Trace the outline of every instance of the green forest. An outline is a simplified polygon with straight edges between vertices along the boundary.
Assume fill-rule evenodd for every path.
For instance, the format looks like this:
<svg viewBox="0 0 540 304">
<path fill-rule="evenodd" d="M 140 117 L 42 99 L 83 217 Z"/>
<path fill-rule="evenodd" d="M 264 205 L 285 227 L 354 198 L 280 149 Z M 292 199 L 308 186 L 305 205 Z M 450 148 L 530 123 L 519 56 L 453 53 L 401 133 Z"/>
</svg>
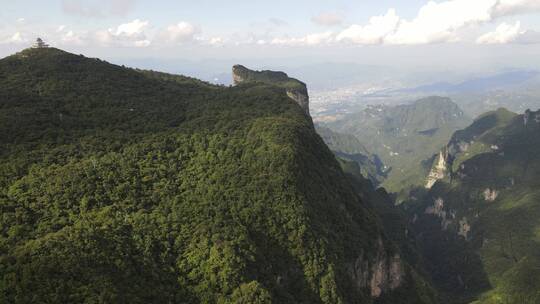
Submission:
<svg viewBox="0 0 540 304">
<path fill-rule="evenodd" d="M 280 87 L 260 84 L 245 84 L 234 87 L 215 86 L 192 78 L 149 71 L 134 70 L 52 48 L 25 50 L 0 61 L 0 303 L 372 303 L 431 303 L 433 292 L 416 271 L 404 261 L 405 276 L 394 297 L 389 293 L 375 301 L 369 294 L 369 286 L 360 284 L 351 273 L 351 265 L 363 258 L 368 264 L 382 256 L 398 255 L 399 247 L 382 229 L 381 221 L 360 195 L 333 155 L 316 133 L 310 118 Z"/>
</svg>

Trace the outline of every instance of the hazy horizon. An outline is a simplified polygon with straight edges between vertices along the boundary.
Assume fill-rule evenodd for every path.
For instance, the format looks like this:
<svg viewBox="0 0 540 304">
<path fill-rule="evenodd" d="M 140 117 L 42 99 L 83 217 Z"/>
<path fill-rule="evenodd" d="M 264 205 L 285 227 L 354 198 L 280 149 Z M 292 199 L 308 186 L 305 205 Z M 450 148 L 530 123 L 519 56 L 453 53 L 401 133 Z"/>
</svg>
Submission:
<svg viewBox="0 0 540 304">
<path fill-rule="evenodd" d="M 72 52 L 105 59 L 118 64 L 136 63 L 140 67 L 151 68 L 170 67 L 169 72 L 184 72 L 181 68 L 171 67 L 170 62 L 202 64 L 218 68 L 223 63 L 246 63 L 256 68 L 273 67 L 297 67 L 325 63 L 350 63 L 407 70 L 413 73 L 421 71 L 450 71 L 454 73 L 493 73 L 509 68 L 540 69 L 537 55 L 540 51 L 540 4 L 535 0 L 416 1 L 303 1 L 274 1 L 270 4 L 260 1 L 239 1 L 225 4 L 215 1 L 163 1 L 157 6 L 148 1 L 126 0 L 54 0 L 45 5 L 38 0 L 1 3 L 4 9 L 0 13 L 0 56 L 3 57 L 29 46 L 36 37 L 42 37 L 53 46 Z"/>
</svg>

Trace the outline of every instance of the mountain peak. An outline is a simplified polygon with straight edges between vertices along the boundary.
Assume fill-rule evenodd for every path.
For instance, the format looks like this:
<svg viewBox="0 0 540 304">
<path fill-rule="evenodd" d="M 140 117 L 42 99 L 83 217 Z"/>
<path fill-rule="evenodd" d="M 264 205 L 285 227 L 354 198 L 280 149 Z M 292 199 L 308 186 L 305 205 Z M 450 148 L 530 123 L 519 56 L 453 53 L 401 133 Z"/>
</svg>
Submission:
<svg viewBox="0 0 540 304">
<path fill-rule="evenodd" d="M 257 71 L 249 69 L 242 65 L 234 65 L 232 69 L 233 80 L 235 85 L 238 85 L 244 83 L 263 83 L 277 86 L 286 89 L 287 95 L 299 104 L 302 109 L 309 115 L 309 97 L 306 84 L 294 78 L 289 77 L 286 73 L 279 71 L 273 71 L 267 70 Z"/>
<path fill-rule="evenodd" d="M 11 56 L 26 56 L 39 55 L 37 54 L 44 55 L 67 55 L 71 54 L 67 52 L 57 48 L 51 47 L 29 47 Z"/>
<path fill-rule="evenodd" d="M 242 65 L 233 65 L 233 80 L 236 85 L 245 82 L 260 82 L 267 83 L 284 85 L 286 84 L 292 86 L 297 85 L 301 86 L 305 86 L 305 84 L 295 79 L 290 78 L 286 73 L 279 71 L 272 71 L 268 70 L 258 71 L 252 70 Z"/>
</svg>

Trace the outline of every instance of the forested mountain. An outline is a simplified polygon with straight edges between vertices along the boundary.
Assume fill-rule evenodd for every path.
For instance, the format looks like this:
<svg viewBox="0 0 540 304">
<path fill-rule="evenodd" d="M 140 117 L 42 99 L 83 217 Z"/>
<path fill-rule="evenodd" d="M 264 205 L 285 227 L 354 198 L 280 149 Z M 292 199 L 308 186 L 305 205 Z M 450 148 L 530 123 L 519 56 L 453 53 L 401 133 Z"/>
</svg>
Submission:
<svg viewBox="0 0 540 304">
<path fill-rule="evenodd" d="M 380 184 L 386 176 L 384 165 L 377 155 L 370 153 L 353 135 L 335 132 L 321 125 L 316 125 L 316 131 L 338 158 L 357 162 L 362 175 L 368 178 L 375 184 Z M 296 79 L 289 77 L 286 73 L 282 72 L 265 70 L 263 71 L 257 71 L 251 70 L 241 65 L 235 65 L 232 70 L 234 83 L 235 85 L 248 83 L 257 84 L 255 83 L 269 84 L 284 88 L 288 96 L 297 102 L 305 111 L 309 116 L 309 96 L 306 84 Z"/>
<path fill-rule="evenodd" d="M 427 189 L 419 189 L 413 193 L 409 201 L 402 203 L 407 209 L 417 237 L 420 251 L 425 258 L 427 267 L 435 283 L 448 297 L 447 302 L 468 303 L 475 300 L 476 304 L 507 303 L 518 303 L 527 304 L 540 303 L 540 111 L 532 112 L 528 110 L 521 115 L 500 109 L 480 116 L 470 126 L 455 133 L 449 143 L 432 159 L 433 167 L 427 180 Z"/>
<path fill-rule="evenodd" d="M 326 144 L 338 158 L 351 161 L 358 163 L 358 168 L 361 175 L 367 178 L 376 185 L 380 184 L 386 177 L 386 168 L 378 156 L 369 152 L 365 146 L 353 135 L 335 132 L 328 128 L 320 125 L 316 125 L 316 130 Z"/>
<path fill-rule="evenodd" d="M 29 49 L 0 60 L 0 303 L 429 303 L 434 302 L 434 294 L 413 260 L 414 255 L 404 251 L 407 242 L 396 235 L 404 235 L 406 230 L 385 231 L 382 224 L 392 220 L 386 215 L 379 216 L 375 197 L 389 198 L 369 187 L 362 190 L 343 170 L 317 133 L 306 111 L 290 98 L 283 87 L 262 83 L 244 83 L 234 87 L 219 87 L 186 77 L 126 68 L 52 48 Z"/>
<path fill-rule="evenodd" d="M 337 121 L 329 123 L 326 126 L 335 131 L 354 135 L 370 151 L 379 156 L 382 160 L 391 170 L 384 185 L 389 191 L 397 191 L 411 185 L 414 185 L 424 177 L 425 171 L 418 170 L 418 164 L 432 155 L 447 143 L 453 132 L 467 126 L 470 121 L 459 107 L 448 98 L 438 97 L 428 97 L 409 104 L 394 106 L 387 106 L 383 105 L 371 106 L 360 112 L 351 114 Z"/>
</svg>

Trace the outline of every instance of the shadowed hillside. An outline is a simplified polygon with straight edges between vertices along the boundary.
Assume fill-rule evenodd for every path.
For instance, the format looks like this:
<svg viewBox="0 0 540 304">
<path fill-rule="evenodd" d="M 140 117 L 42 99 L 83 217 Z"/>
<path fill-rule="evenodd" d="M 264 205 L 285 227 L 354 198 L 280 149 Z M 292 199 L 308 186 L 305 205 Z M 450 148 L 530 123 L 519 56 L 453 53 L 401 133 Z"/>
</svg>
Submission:
<svg viewBox="0 0 540 304">
<path fill-rule="evenodd" d="M 417 191 L 409 201 L 404 203 L 414 224 L 415 231 L 419 238 L 420 250 L 426 257 L 436 284 L 448 293 L 449 297 L 458 303 L 467 303 L 475 299 L 477 304 L 500 303 L 518 303 L 531 304 L 540 302 L 540 244 L 538 236 L 540 224 L 540 186 L 538 177 L 540 173 L 540 112 L 526 111 L 522 116 L 500 108 L 499 110 L 482 115 L 470 126 L 455 133 L 450 142 L 436 158 L 436 162 L 444 164 L 430 189 Z"/>
</svg>

